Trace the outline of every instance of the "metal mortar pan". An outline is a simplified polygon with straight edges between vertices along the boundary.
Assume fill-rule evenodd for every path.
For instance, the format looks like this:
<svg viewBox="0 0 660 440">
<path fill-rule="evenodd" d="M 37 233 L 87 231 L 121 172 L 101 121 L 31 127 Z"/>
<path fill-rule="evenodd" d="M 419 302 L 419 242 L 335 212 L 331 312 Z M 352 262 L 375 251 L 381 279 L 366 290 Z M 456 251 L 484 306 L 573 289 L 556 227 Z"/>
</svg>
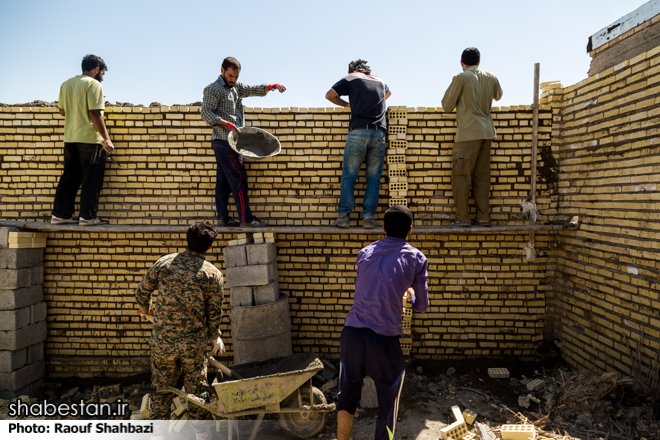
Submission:
<svg viewBox="0 0 660 440">
<path fill-rule="evenodd" d="M 278 139 L 270 133 L 262 129 L 255 127 L 243 127 L 239 133 L 235 130 L 231 131 L 228 138 L 228 142 L 232 149 L 242 156 L 258 160 L 274 156 L 280 153 L 281 149 L 281 145 Z"/>
</svg>

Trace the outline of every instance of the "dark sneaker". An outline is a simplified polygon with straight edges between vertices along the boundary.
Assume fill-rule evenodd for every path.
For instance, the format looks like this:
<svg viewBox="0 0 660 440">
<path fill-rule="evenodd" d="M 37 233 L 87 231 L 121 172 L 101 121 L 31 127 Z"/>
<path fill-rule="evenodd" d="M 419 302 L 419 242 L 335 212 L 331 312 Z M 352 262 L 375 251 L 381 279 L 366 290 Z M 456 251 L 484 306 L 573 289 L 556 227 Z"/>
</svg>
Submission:
<svg viewBox="0 0 660 440">
<path fill-rule="evenodd" d="M 471 222 L 472 225 L 475 226 L 489 227 L 493 225 L 492 224 L 490 221 L 483 221 L 475 219 L 472 219 Z"/>
<path fill-rule="evenodd" d="M 374 219 L 376 218 L 368 218 L 363 220 L 363 225 L 364 229 L 372 229 L 377 228 L 380 226 L 378 222 Z"/>
<path fill-rule="evenodd" d="M 55 225 L 70 224 L 75 224 L 80 223 L 78 219 L 73 217 L 69 219 L 60 218 L 53 215 L 52 214 L 51 220 L 51 224 Z"/>
<path fill-rule="evenodd" d="M 345 214 L 345 215 L 340 216 L 333 222 L 332 226 L 343 228 L 349 228 L 350 226 L 350 221 L 349 214 Z"/>
<path fill-rule="evenodd" d="M 103 220 L 97 217 L 95 218 L 89 219 L 85 219 L 81 217 L 80 216 L 79 223 L 78 221 L 79 226 L 91 226 L 106 225 L 110 223 L 106 220 Z"/>
<path fill-rule="evenodd" d="M 222 227 L 238 227 L 239 223 L 235 221 L 232 217 L 229 216 L 225 218 L 217 221 L 217 226 Z"/>
<path fill-rule="evenodd" d="M 248 222 L 241 222 L 240 225 L 242 227 L 264 227 L 269 225 L 266 221 L 260 220 L 255 217 L 254 217 L 252 221 Z"/>
<path fill-rule="evenodd" d="M 448 226 L 448 227 L 453 228 L 468 228 L 472 226 L 471 222 L 462 222 L 458 220 L 453 220 Z"/>
</svg>

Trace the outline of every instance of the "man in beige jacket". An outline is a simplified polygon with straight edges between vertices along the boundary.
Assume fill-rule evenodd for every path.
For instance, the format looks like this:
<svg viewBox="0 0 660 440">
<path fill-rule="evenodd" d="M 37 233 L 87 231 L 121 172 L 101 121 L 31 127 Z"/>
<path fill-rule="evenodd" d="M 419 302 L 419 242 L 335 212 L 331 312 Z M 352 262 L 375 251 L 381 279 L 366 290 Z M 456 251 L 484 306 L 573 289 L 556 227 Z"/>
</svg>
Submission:
<svg viewBox="0 0 660 440">
<path fill-rule="evenodd" d="M 455 219 L 450 223 L 450 227 L 469 227 L 473 225 L 490 226 L 489 201 L 490 177 L 490 152 L 492 141 L 496 135 L 495 129 L 490 112 L 493 100 L 500 100 L 503 93 L 498 80 L 494 74 L 478 70 L 480 62 L 480 54 L 477 48 L 471 47 L 464 50 L 461 57 L 463 72 L 455 75 L 442 100 L 443 110 L 450 112 L 456 109 L 457 117 L 457 131 L 453 148 L 452 167 L 452 190 L 456 208 Z M 471 188 L 477 209 L 476 219 L 470 219 L 468 212 L 468 203 Z"/>
</svg>

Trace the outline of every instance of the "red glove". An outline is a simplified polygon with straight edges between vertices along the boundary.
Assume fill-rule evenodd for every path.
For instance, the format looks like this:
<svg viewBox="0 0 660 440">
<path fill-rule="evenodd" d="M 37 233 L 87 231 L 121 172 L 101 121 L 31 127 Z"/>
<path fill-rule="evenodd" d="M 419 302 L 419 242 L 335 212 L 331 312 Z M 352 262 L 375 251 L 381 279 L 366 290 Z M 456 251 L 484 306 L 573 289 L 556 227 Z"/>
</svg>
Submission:
<svg viewBox="0 0 660 440">
<path fill-rule="evenodd" d="M 233 130 L 235 130 L 240 133 L 240 131 L 233 123 L 229 122 L 227 122 L 226 127 L 230 132 Z"/>
<path fill-rule="evenodd" d="M 145 315 L 145 312 L 139 308 L 138 307 L 138 312 L 141 318 L 141 320 L 148 320 L 152 322 L 153 322 L 153 310 L 149 309 L 147 313 Z"/>
<path fill-rule="evenodd" d="M 274 84 L 272 84 L 268 85 L 269 91 L 271 91 L 275 88 L 277 88 L 281 94 L 282 93 L 287 89 L 284 86 L 276 83 Z"/>
</svg>

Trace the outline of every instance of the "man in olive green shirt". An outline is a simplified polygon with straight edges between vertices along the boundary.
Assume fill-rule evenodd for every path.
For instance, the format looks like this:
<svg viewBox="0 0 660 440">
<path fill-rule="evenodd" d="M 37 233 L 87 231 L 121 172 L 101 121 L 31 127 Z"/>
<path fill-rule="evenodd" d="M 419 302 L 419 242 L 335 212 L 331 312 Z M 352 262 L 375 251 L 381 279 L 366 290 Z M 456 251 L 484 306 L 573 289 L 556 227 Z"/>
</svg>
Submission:
<svg viewBox="0 0 660 440">
<path fill-rule="evenodd" d="M 78 75 L 64 82 L 61 86 L 58 105 L 60 114 L 65 117 L 64 132 L 64 169 L 56 190 L 51 220 L 52 224 L 67 224 L 76 223 L 82 226 L 108 224 L 97 217 L 98 203 L 103 183 L 106 154 L 111 154 L 114 148 L 103 119 L 104 102 L 101 82 L 108 67 L 100 57 L 93 55 L 86 55 L 82 62 L 82 75 Z M 76 196 L 80 187 L 80 217 L 73 217 Z"/>
<path fill-rule="evenodd" d="M 496 133 L 490 112 L 492 101 L 501 99 L 503 93 L 496 76 L 490 73 L 478 70 L 480 62 L 480 54 L 477 48 L 469 47 L 463 53 L 461 59 L 462 73 L 455 75 L 442 100 L 443 110 L 450 112 L 456 109 L 457 117 L 457 130 L 452 156 L 452 190 L 456 207 L 455 220 L 449 224 L 453 227 L 469 227 L 473 225 L 490 226 L 489 201 L 490 177 L 490 148 Z M 477 218 L 471 220 L 468 214 L 468 203 L 471 188 L 477 209 Z"/>
</svg>

